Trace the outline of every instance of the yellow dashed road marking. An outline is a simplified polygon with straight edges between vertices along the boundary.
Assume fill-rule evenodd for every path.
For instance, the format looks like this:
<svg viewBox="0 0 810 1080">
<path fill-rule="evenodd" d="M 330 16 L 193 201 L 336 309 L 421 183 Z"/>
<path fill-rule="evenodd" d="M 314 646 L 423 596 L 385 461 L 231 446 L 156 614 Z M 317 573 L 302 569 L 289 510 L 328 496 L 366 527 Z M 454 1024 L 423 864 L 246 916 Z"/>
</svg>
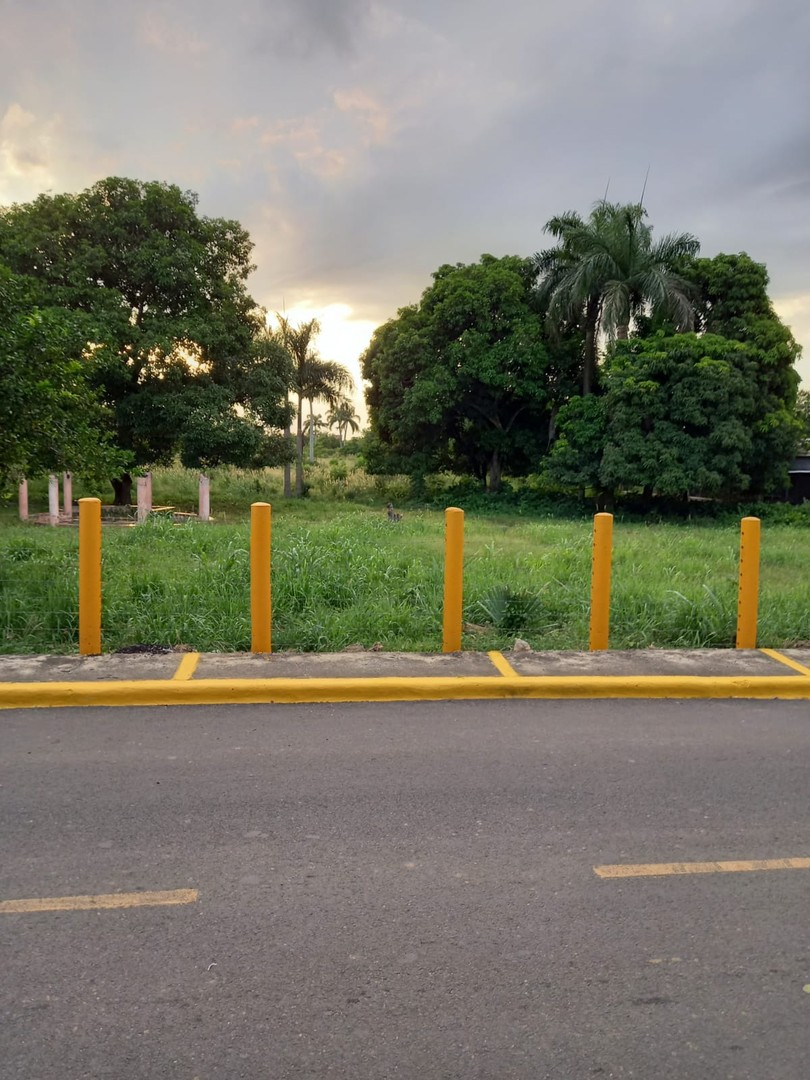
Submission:
<svg viewBox="0 0 810 1080">
<path fill-rule="evenodd" d="M 51 898 L 39 898 L 8 900 L 0 902 L 0 914 L 25 913 L 56 911 L 115 909 L 148 906 L 162 906 L 192 904 L 198 900 L 198 891 L 194 889 L 182 889 L 180 890 L 74 896 Z"/>
<path fill-rule="evenodd" d="M 626 864 L 606 865 L 594 867 L 594 871 L 600 878 L 620 878 L 654 876 L 746 872 L 769 870 L 787 870 L 810 869 L 810 858 L 793 858 L 787 859 L 711 862 L 644 864 Z"/>
</svg>

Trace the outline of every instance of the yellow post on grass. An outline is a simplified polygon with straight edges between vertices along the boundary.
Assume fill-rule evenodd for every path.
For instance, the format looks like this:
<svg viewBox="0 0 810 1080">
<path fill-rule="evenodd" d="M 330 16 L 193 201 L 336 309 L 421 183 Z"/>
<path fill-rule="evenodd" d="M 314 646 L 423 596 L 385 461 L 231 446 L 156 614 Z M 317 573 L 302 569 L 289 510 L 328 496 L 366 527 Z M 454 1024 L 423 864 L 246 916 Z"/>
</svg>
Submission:
<svg viewBox="0 0 810 1080">
<path fill-rule="evenodd" d="M 272 613 L 271 590 L 271 504 L 258 502 L 251 505 L 251 531 L 250 554 L 251 576 L 251 650 L 255 653 L 271 653 L 271 627 Z"/>
<path fill-rule="evenodd" d="M 593 550 L 589 650 L 607 650 L 609 639 L 613 515 L 609 513 L 597 513 L 594 518 Z"/>
<path fill-rule="evenodd" d="M 447 508 L 445 512 L 445 565 L 444 588 L 443 631 L 442 649 L 444 653 L 460 651 L 462 646 L 463 572 L 464 511 L 457 508 Z"/>
<path fill-rule="evenodd" d="M 736 647 L 742 649 L 756 649 L 758 610 L 761 522 L 757 517 L 746 517 L 741 520 L 739 571 L 738 608 Z"/>
<path fill-rule="evenodd" d="M 97 498 L 81 498 L 79 502 L 79 652 L 83 655 L 97 655 L 101 653 L 101 501 Z"/>
</svg>

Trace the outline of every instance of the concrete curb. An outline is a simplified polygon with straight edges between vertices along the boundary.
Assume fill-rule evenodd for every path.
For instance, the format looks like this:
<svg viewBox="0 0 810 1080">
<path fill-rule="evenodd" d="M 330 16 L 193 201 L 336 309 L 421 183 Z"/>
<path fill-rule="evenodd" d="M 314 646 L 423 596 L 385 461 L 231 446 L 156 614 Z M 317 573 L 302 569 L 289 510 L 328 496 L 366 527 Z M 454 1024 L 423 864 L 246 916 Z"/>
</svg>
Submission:
<svg viewBox="0 0 810 1080">
<path fill-rule="evenodd" d="M 218 679 L 142 680 L 95 682 L 37 682 L 0 684 L 0 709 L 105 706 L 141 706 L 410 701 L 428 701 L 486 699 L 759 699 L 810 700 L 810 676 L 620 676 L 419 677 Z"/>
</svg>

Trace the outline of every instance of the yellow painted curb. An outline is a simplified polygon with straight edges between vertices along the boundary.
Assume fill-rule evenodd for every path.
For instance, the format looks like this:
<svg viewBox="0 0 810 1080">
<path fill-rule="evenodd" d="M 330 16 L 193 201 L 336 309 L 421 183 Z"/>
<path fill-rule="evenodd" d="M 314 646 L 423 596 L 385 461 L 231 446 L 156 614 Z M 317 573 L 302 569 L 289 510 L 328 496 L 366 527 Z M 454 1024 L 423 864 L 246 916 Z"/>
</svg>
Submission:
<svg viewBox="0 0 810 1080">
<path fill-rule="evenodd" d="M 738 699 L 810 700 L 810 677 L 792 676 L 713 677 L 701 676 L 606 676 L 440 677 L 318 678 L 151 680 L 101 682 L 0 683 L 0 709 L 42 707 L 294 703 L 487 699 L 596 699 L 603 698 Z"/>
</svg>

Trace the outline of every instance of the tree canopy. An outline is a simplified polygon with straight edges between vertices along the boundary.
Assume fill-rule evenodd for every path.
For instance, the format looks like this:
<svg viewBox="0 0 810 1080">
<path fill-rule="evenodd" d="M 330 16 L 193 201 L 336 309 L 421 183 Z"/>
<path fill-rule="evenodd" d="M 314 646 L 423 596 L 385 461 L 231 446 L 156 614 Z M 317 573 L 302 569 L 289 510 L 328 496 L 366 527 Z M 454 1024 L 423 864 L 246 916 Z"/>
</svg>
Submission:
<svg viewBox="0 0 810 1080">
<path fill-rule="evenodd" d="M 265 437 L 265 427 L 283 427 L 287 417 L 285 389 L 289 373 L 283 351 L 262 341 L 265 317 L 246 290 L 252 244 L 246 231 L 235 221 L 199 216 L 196 195 L 169 184 L 112 177 L 76 195 L 42 195 L 33 202 L 0 210 L 0 258 L 32 282 L 32 294 L 41 306 L 72 311 L 82 331 L 89 377 L 112 412 L 115 441 L 141 465 L 170 460 L 180 449 L 187 460 L 199 463 L 234 453 L 238 462 L 274 463 L 282 443 Z M 211 431 L 212 445 L 207 451 L 204 430 Z"/>
<path fill-rule="evenodd" d="M 26 475 L 65 470 L 96 477 L 121 467 L 127 460 L 105 439 L 105 410 L 85 378 L 86 361 L 81 358 L 83 341 L 77 320 L 65 310 L 36 307 L 28 280 L 13 274 L 0 263 L 0 495 L 7 494 L 14 483 Z"/>
<path fill-rule="evenodd" d="M 548 460 L 547 475 L 566 488 L 591 487 L 605 491 L 637 490 L 682 500 L 690 494 L 719 497 L 736 497 L 751 492 L 755 482 L 757 421 L 760 411 L 758 367 L 754 348 L 716 334 L 661 334 L 616 343 L 604 365 L 601 396 L 573 400 L 559 415 L 560 435 Z M 772 463 L 777 491 L 786 487 L 788 458 Z"/>
<path fill-rule="evenodd" d="M 577 368 L 576 350 L 569 345 L 552 347 L 546 342 L 534 292 L 536 273 L 530 261 L 512 256 L 500 258 L 485 254 L 477 264 L 439 267 L 418 305 L 401 309 L 397 317 L 377 329 L 362 360 L 371 429 L 365 456 L 373 471 L 399 471 L 419 476 L 444 467 L 474 474 L 493 491 L 499 490 L 503 468 L 520 475 L 533 469 L 548 447 L 554 412 L 572 392 Z"/>
<path fill-rule="evenodd" d="M 802 429 L 795 410 L 799 377 L 794 366 L 801 352 L 790 331 L 777 316 L 767 292 L 768 276 L 765 266 L 753 260 L 745 253 L 696 260 L 685 270 L 698 290 L 697 313 L 698 329 L 743 344 L 753 365 L 756 384 L 757 407 L 751 419 L 752 431 L 751 452 L 744 469 L 750 475 L 752 491 L 759 494 L 783 490 L 787 483 L 786 467 L 794 451 Z"/>
<path fill-rule="evenodd" d="M 693 286 L 678 271 L 684 260 L 699 251 L 699 240 L 687 233 L 667 235 L 655 241 L 642 204 L 618 204 L 602 200 L 596 203 L 587 220 L 572 210 L 549 220 L 544 230 L 557 239 L 558 245 L 535 255 L 534 260 L 540 276 L 539 295 L 551 323 L 560 332 L 573 323 L 583 327 L 583 394 L 589 394 L 595 386 L 598 334 L 626 340 L 632 320 L 650 308 L 669 317 L 680 331 L 693 328 Z"/>
</svg>

